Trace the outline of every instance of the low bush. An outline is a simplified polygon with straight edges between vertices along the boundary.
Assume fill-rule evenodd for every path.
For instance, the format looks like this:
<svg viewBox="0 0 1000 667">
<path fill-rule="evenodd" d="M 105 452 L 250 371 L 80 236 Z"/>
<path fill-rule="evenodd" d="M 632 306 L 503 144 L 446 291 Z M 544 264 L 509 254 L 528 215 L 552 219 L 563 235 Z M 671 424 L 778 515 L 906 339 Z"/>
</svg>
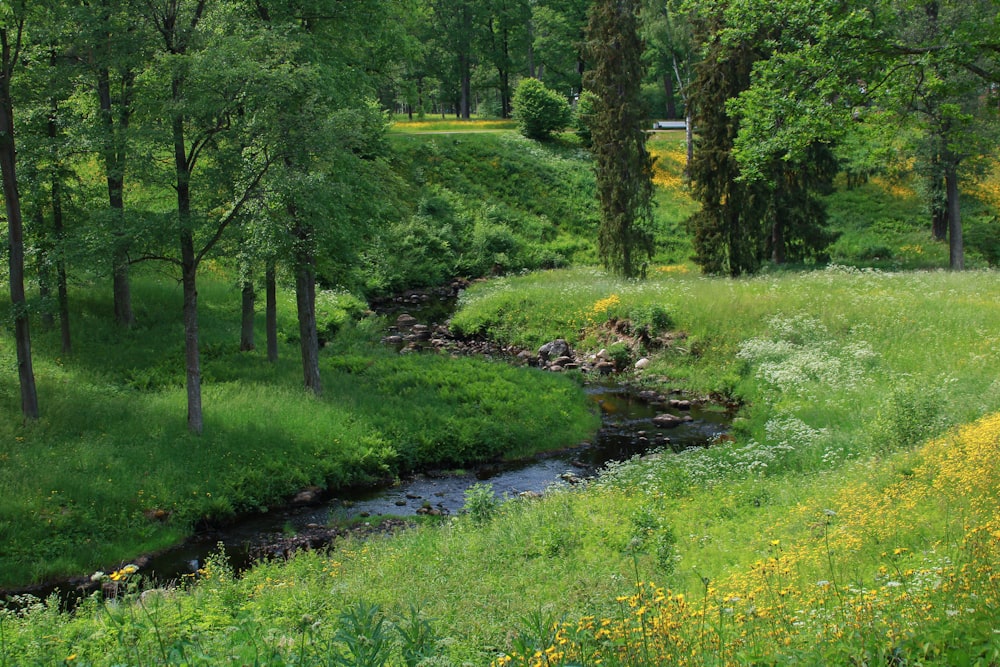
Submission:
<svg viewBox="0 0 1000 667">
<path fill-rule="evenodd" d="M 567 100 L 556 92 L 549 89 L 539 80 L 534 78 L 524 78 L 517 87 L 512 100 L 514 115 L 520 131 L 526 138 L 534 140 L 546 140 L 569 125 L 571 118 L 571 110 Z"/>
</svg>

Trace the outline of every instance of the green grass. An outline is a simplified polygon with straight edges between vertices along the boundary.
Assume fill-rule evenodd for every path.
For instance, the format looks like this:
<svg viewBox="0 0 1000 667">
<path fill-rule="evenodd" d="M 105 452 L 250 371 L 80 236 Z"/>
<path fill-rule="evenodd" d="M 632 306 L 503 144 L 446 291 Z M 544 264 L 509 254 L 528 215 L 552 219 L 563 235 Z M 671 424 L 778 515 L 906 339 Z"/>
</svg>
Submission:
<svg viewBox="0 0 1000 667">
<path fill-rule="evenodd" d="M 881 420 L 915 420 L 939 426 L 966 422 L 983 413 L 997 398 L 996 367 L 982 363 L 997 346 L 996 328 L 996 273 L 884 273 L 837 268 L 799 275 L 776 274 L 737 282 L 661 272 L 654 267 L 650 281 L 626 283 L 592 270 L 561 271 L 493 281 L 470 289 L 452 325 L 461 331 L 483 333 L 527 347 L 558 336 L 591 348 L 611 342 L 598 325 L 609 320 L 647 318 L 651 308 L 660 309 L 685 336 L 662 351 L 636 349 L 634 356 L 656 352 L 650 372 L 703 393 L 714 393 L 749 404 L 740 428 L 762 442 L 768 425 L 794 419 L 828 432 L 810 450 L 820 456 L 824 447 L 850 449 L 873 437 L 867 427 Z M 890 416 L 912 404 L 915 414 Z"/>
<path fill-rule="evenodd" d="M 405 115 L 396 115 L 389 131 L 395 133 L 457 132 L 505 131 L 516 130 L 516 122 L 512 120 L 473 118 L 469 120 L 462 120 L 451 117 L 444 118 L 429 115 L 422 119 L 415 117 L 412 121 Z"/>
<path fill-rule="evenodd" d="M 179 293 L 172 284 L 147 278 L 136 281 L 134 296 L 140 325 L 126 332 L 110 325 L 110 305 L 95 290 L 79 289 L 73 300 L 74 355 L 61 356 L 56 332 L 35 331 L 33 351 L 42 418 L 28 425 L 20 419 L 13 345 L 8 335 L 0 339 L 0 353 L 5 367 L 0 404 L 4 417 L 0 437 L 0 586 L 25 585 L 57 576 L 77 575 L 177 543 L 198 522 L 266 508 L 310 484 L 334 489 L 386 479 L 425 466 L 460 465 L 528 454 L 579 442 L 597 425 L 581 390 L 572 380 L 487 362 L 430 355 L 401 356 L 370 342 L 378 333 L 376 321 L 350 325 L 351 297 L 323 296 L 327 323 L 340 317 L 343 330 L 321 357 L 324 394 L 318 399 L 302 390 L 297 346 L 284 342 L 279 362 L 270 365 L 259 352 L 238 353 L 239 293 L 224 282 L 205 276 L 200 285 L 205 435 L 195 437 L 186 431 Z M 281 295 L 280 338 L 293 339 L 297 330 L 288 294 Z"/>
<path fill-rule="evenodd" d="M 74 617 L 40 605 L 24 616 L 2 616 L 7 659 L 26 664 L 57 663 L 71 655 L 81 664 L 158 663 L 383 664 L 359 660 L 348 638 L 360 635 L 359 613 L 374 603 L 389 624 L 367 629 L 386 642 L 390 665 L 406 664 L 403 651 L 415 645 L 394 629 L 413 630 L 412 608 L 434 633 L 432 664 L 485 664 L 507 653 L 515 664 L 531 664 L 530 652 L 551 648 L 549 664 L 565 664 L 576 645 L 628 647 L 629 652 L 604 652 L 604 664 L 645 665 L 670 663 L 669 653 L 682 649 L 690 664 L 842 664 L 900 656 L 908 662 L 944 665 L 995 659 L 996 596 L 982 567 L 995 567 L 1000 503 L 995 484 L 999 423 L 985 422 L 936 444 L 922 444 L 948 428 L 1000 411 L 1000 279 L 996 273 L 881 272 L 835 269 L 737 281 L 664 273 L 645 283 L 625 283 L 592 271 L 551 272 L 490 283 L 472 290 L 459 318 L 505 322 L 517 312 L 521 342 L 532 343 L 559 331 L 585 347 L 604 318 L 646 313 L 653 304 L 667 309 L 674 330 L 688 333 L 674 347 L 655 351 L 644 382 L 700 392 L 721 390 L 748 401 L 734 442 L 615 466 L 598 485 L 552 493 L 542 500 L 514 502 L 386 539 L 342 543 L 329 553 L 303 553 L 288 563 L 267 563 L 236 580 L 218 560 L 190 592 L 170 591 L 107 606 L 92 597 Z M 647 623 L 675 623 L 672 631 L 644 633 Z M 580 332 L 562 328 L 582 315 L 591 323 Z"/>
</svg>

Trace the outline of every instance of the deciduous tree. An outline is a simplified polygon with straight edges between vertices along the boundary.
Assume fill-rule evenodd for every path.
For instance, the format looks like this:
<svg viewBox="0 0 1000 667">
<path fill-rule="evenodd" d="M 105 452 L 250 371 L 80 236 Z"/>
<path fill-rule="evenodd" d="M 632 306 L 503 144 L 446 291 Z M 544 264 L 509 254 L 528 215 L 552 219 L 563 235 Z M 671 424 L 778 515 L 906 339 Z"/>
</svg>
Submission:
<svg viewBox="0 0 1000 667">
<path fill-rule="evenodd" d="M 16 351 L 22 411 L 25 418 L 33 420 L 39 418 L 39 407 L 32 362 L 29 318 L 24 283 L 24 244 L 22 212 L 17 182 L 14 113 L 14 101 L 12 97 L 12 79 L 20 62 L 21 50 L 25 41 L 25 29 L 30 13 L 28 2 L 19 2 L 0 4 L 0 171 L 8 225 L 9 283 L 13 315 Z"/>
</svg>

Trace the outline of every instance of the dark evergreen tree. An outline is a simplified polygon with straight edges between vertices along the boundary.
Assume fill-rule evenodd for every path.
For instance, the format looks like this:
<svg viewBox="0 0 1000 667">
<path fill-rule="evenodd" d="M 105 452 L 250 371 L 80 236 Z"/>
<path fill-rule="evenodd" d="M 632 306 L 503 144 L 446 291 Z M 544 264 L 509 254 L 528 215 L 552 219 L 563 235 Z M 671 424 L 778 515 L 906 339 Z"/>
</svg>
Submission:
<svg viewBox="0 0 1000 667">
<path fill-rule="evenodd" d="M 688 219 L 688 225 L 693 238 L 694 260 L 707 273 L 737 275 L 752 272 L 758 268 L 765 234 L 763 223 L 766 205 L 764 189 L 760 182 L 749 184 L 738 180 L 740 170 L 732 151 L 739 123 L 726 112 L 726 102 L 749 86 L 749 75 L 755 57 L 745 45 L 727 49 L 715 36 L 719 17 L 702 17 L 696 24 L 696 40 L 707 46 L 705 59 L 696 66 L 695 77 L 689 98 L 693 121 L 698 130 L 692 162 L 689 166 L 693 195 L 702 208 Z"/>
<path fill-rule="evenodd" d="M 651 233 L 652 159 L 645 147 L 646 136 L 643 127 L 645 115 L 640 95 L 642 72 L 641 58 L 643 46 L 638 34 L 639 0 L 599 0 L 592 6 L 587 34 L 588 51 L 593 68 L 585 73 L 585 86 L 595 94 L 591 131 L 601 218 L 598 240 L 600 257 L 606 268 L 626 277 L 634 277 L 644 260 L 653 254 L 653 238 Z"/>
<path fill-rule="evenodd" d="M 756 39 L 733 42 L 718 38 L 723 25 L 721 9 L 697 17 L 694 23 L 696 40 L 703 45 L 704 60 L 698 63 L 689 99 L 698 133 L 689 170 L 693 195 L 702 208 L 686 221 L 693 238 L 694 259 L 706 273 L 736 276 L 755 272 L 767 258 L 779 264 L 789 260 L 802 261 L 819 257 L 833 239 L 824 229 L 826 219 L 825 210 L 817 195 L 827 187 L 836 171 L 836 163 L 828 147 L 818 144 L 811 146 L 797 159 L 776 155 L 762 165 L 759 179 L 743 179 L 734 149 L 741 119 L 727 107 L 727 103 L 749 87 L 753 64 L 768 55 L 758 47 L 777 38 L 777 34 L 762 34 Z"/>
</svg>

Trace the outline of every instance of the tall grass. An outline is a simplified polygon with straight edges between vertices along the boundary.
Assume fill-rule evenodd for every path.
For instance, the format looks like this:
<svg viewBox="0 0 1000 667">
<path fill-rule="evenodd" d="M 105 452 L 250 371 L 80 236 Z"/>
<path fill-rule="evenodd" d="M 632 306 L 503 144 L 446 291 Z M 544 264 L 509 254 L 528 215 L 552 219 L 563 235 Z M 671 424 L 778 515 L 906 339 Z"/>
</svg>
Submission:
<svg viewBox="0 0 1000 667">
<path fill-rule="evenodd" d="M 947 426 L 969 421 L 996 407 L 1000 394 L 994 356 L 998 346 L 997 274 L 988 272 L 950 273 L 888 273 L 835 268 L 794 276 L 774 275 L 739 281 L 695 277 L 673 271 L 673 267 L 654 267 L 650 281 L 629 284 L 593 271 L 576 270 L 505 279 L 470 289 L 452 324 L 461 331 L 486 333 L 514 343 L 532 346 L 547 338 L 563 337 L 575 343 L 594 345 L 595 326 L 611 319 L 636 318 L 652 307 L 662 309 L 684 335 L 657 355 L 647 374 L 664 376 L 668 383 L 703 393 L 716 393 L 748 404 L 738 425 L 740 434 L 759 443 L 795 445 L 796 456 L 839 458 L 885 446 L 908 445 Z M 594 306 L 611 295 L 618 296 L 618 305 L 595 316 Z"/>
<path fill-rule="evenodd" d="M 553 491 L 541 500 L 520 501 L 386 539 L 342 543 L 328 554 L 304 553 L 287 563 L 267 563 L 236 579 L 216 560 L 194 589 L 135 596 L 105 610 L 96 598 L 71 617 L 44 605 L 1 617 L 7 662 L 57 663 L 69 657 L 92 664 L 239 661 L 278 664 L 405 664 L 413 644 L 393 628 L 415 628 L 411 607 L 429 625 L 435 664 L 696 664 L 977 664 L 996 660 L 996 545 L 998 424 L 990 414 L 1000 412 L 1000 294 L 995 273 L 888 273 L 834 269 L 800 276 L 778 275 L 743 281 L 701 279 L 672 270 L 647 283 L 623 283 L 592 272 L 559 272 L 513 279 L 473 290 L 460 314 L 468 322 L 504 322 L 515 310 L 527 332 L 521 342 L 542 340 L 556 330 L 585 346 L 602 317 L 625 318 L 654 304 L 667 308 L 675 329 L 689 334 L 667 349 L 653 350 L 654 369 L 643 371 L 645 382 L 703 392 L 724 389 L 748 402 L 734 442 L 616 465 L 596 485 Z M 385 624 L 365 626 L 387 645 L 382 661 L 358 662 L 347 638 L 374 603 Z"/>
<path fill-rule="evenodd" d="M 180 296 L 171 284 L 145 278 L 135 283 L 139 325 L 126 332 L 110 325 L 110 304 L 83 289 L 73 303 L 74 355 L 62 356 L 56 334 L 44 331 L 35 337 L 34 353 L 42 419 L 26 424 L 20 418 L 12 339 L 0 338 L 0 357 L 3 361 L 0 436 L 0 586 L 23 585 L 62 575 L 77 575 L 174 544 L 199 522 L 267 508 L 309 485 L 333 489 L 387 479 L 426 466 L 464 465 L 571 445 L 587 437 L 598 423 L 579 387 L 572 380 L 480 361 L 422 355 L 405 358 L 377 345 L 378 322 L 350 323 L 353 297 L 327 298 L 329 311 L 341 311 L 341 334 L 325 348 L 321 363 L 325 394 L 317 398 L 302 390 L 295 338 L 298 329 L 286 294 L 280 316 L 281 360 L 270 365 L 259 352 L 238 353 L 238 292 L 227 283 L 206 277 L 200 290 L 205 422 L 205 434 L 199 437 L 186 432 L 182 334 L 178 320 Z"/>
</svg>

